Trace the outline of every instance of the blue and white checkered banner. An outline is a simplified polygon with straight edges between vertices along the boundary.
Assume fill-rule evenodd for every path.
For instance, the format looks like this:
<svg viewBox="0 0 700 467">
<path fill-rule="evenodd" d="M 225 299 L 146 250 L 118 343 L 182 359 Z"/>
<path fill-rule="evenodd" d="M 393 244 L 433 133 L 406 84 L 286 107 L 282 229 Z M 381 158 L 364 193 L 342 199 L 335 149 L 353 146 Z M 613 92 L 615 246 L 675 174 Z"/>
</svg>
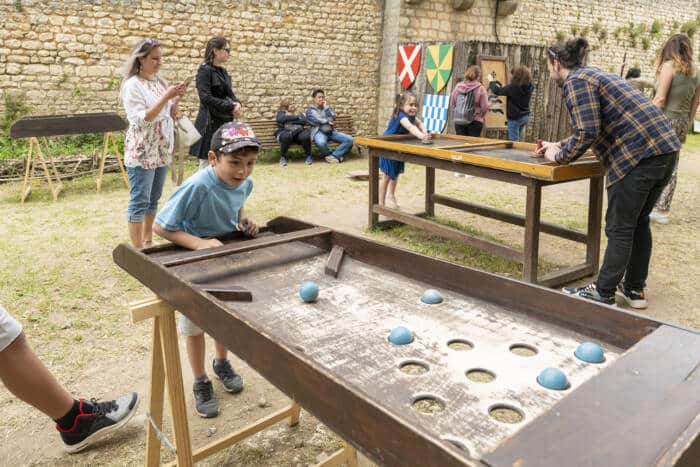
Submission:
<svg viewBox="0 0 700 467">
<path fill-rule="evenodd" d="M 449 95 L 439 95 L 425 94 L 424 96 L 422 109 L 421 120 L 428 131 L 432 133 L 442 133 L 448 119 Z"/>
</svg>

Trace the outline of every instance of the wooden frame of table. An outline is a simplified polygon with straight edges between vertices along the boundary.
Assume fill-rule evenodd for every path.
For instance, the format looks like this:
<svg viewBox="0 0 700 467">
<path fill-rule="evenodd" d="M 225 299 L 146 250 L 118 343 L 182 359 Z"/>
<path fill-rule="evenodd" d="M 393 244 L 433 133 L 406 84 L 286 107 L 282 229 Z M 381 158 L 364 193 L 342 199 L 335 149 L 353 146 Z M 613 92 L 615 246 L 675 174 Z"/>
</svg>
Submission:
<svg viewBox="0 0 700 467">
<path fill-rule="evenodd" d="M 457 151 L 493 149 L 516 149 L 534 151 L 533 144 L 474 137 L 435 135 L 436 145 L 404 144 L 416 139 L 410 135 L 378 137 L 356 137 L 355 143 L 368 148 L 369 160 L 369 195 L 368 226 L 375 229 L 379 222 L 379 215 L 449 238 L 523 264 L 523 280 L 547 286 L 556 286 L 597 273 L 599 262 L 602 207 L 604 183 L 602 166 L 594 158 L 588 157 L 569 165 L 558 165 L 534 159 L 531 163 Z M 435 169 L 457 172 L 527 187 L 525 216 L 523 216 L 441 195 L 435 192 Z M 379 205 L 379 156 L 425 166 L 425 209 L 423 213 L 413 214 Z M 583 179 L 590 180 L 586 232 L 541 221 L 541 187 Z M 471 235 L 459 230 L 423 218 L 434 215 L 436 203 L 442 205 L 524 227 L 523 251 Z M 585 262 L 538 277 L 539 241 L 540 233 L 545 233 L 587 245 Z"/>
<path fill-rule="evenodd" d="M 529 465 L 552 467 L 588 465 L 697 466 L 700 456 L 700 334 L 635 313 L 570 296 L 543 287 L 487 273 L 288 218 L 276 218 L 261 229 L 265 234 L 255 240 L 223 239 L 225 246 L 203 251 L 188 251 L 169 244 L 141 251 L 123 243 L 113 251 L 115 262 L 158 295 L 159 299 L 132 309 L 133 319 L 156 318 L 160 327 L 155 327 L 151 399 L 153 419 L 162 414 L 163 366 L 180 373 L 173 310 L 178 309 L 300 405 L 305 407 L 349 443 L 382 465 L 462 466 L 487 465 L 494 467 Z M 409 424 L 399 411 L 351 384 L 300 349 L 239 313 L 235 304 L 227 304 L 203 290 L 201 284 L 185 279 L 195 272 L 220 274 L 230 255 L 259 251 L 301 241 L 328 253 L 325 274 L 334 275 L 343 267 L 343 256 L 439 288 L 474 297 L 534 319 L 580 333 L 625 351 L 615 361 L 488 453 L 477 460 L 422 425 Z M 181 431 L 187 425 L 180 375 L 169 390 L 173 417 L 186 422 L 177 425 Z M 178 435 L 178 464 L 187 465 L 211 451 L 211 445 L 192 455 L 187 432 Z M 149 430 L 149 463 L 157 463 L 157 437 Z M 242 276 L 259 266 L 263 272 L 267 266 L 252 257 L 243 264 Z M 218 261 L 217 271 L 207 271 L 206 261 Z M 277 420 L 296 415 L 283 409 Z M 231 434 L 217 448 L 236 438 Z M 160 340 L 168 349 L 159 354 Z M 337 459 L 347 458 L 347 454 L 339 453 Z"/>
</svg>

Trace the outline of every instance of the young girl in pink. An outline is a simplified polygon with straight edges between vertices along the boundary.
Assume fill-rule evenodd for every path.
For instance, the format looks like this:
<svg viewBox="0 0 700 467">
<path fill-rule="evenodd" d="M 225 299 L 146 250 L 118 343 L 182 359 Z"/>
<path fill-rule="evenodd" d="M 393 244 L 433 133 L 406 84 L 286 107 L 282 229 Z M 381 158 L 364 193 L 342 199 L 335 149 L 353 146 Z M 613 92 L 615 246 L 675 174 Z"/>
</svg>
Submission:
<svg viewBox="0 0 700 467">
<path fill-rule="evenodd" d="M 420 120 L 417 116 L 418 106 L 416 96 L 411 92 L 407 91 L 398 97 L 396 105 L 384 135 L 405 134 L 411 134 L 420 139 L 428 141 L 431 137 Z M 391 208 L 399 209 L 395 193 L 399 175 L 404 172 L 404 162 L 381 157 L 379 159 L 379 167 L 384 175 L 380 185 L 379 198 L 380 205 L 386 205 Z M 389 193 L 387 198 L 387 189 Z"/>
</svg>

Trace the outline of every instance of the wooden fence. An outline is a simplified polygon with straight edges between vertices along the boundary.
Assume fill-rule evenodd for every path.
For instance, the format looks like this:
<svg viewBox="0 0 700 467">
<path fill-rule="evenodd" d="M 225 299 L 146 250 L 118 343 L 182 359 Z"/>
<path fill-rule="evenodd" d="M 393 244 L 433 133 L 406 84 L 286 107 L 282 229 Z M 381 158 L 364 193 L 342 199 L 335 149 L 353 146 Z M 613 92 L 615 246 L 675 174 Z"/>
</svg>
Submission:
<svg viewBox="0 0 700 467">
<path fill-rule="evenodd" d="M 538 138 L 548 141 L 557 141 L 570 135 L 571 129 L 569 117 L 562 96 L 561 89 L 550 79 L 546 61 L 546 47 L 530 45 L 500 44 L 490 42 L 458 41 L 454 45 L 454 58 L 452 74 L 447 84 L 439 94 L 444 95 L 450 93 L 459 78 L 463 78 L 465 72 L 468 67 L 476 64 L 477 55 L 506 56 L 509 71 L 516 65 L 525 65 L 531 69 L 535 88 L 530 104 L 531 111 L 530 120 L 523 137 L 524 141 L 534 142 Z M 426 49 L 427 45 L 437 45 L 445 42 L 427 42 L 422 42 L 423 47 L 420 70 L 411 89 L 418 93 L 421 101 L 424 94 L 436 94 L 426 79 L 425 69 Z M 488 131 L 486 136 L 507 139 L 506 129 L 500 130 L 493 129 Z M 447 129 L 447 133 L 454 133 L 454 126 L 450 115 Z M 402 89 L 396 78 L 396 89 Z"/>
</svg>

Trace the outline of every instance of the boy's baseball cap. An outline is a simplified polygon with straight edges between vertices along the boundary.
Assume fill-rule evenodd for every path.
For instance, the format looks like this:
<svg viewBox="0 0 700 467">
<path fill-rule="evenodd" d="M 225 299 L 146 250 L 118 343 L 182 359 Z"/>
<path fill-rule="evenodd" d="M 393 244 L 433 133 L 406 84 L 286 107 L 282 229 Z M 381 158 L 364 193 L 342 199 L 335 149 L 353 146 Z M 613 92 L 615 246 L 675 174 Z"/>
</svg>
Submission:
<svg viewBox="0 0 700 467">
<path fill-rule="evenodd" d="M 240 122 L 230 122 L 224 124 L 218 128 L 212 137 L 210 148 L 214 151 L 226 153 L 230 153 L 245 147 L 249 147 L 260 148 L 260 143 L 254 133 L 253 129 L 247 124 Z"/>
</svg>

